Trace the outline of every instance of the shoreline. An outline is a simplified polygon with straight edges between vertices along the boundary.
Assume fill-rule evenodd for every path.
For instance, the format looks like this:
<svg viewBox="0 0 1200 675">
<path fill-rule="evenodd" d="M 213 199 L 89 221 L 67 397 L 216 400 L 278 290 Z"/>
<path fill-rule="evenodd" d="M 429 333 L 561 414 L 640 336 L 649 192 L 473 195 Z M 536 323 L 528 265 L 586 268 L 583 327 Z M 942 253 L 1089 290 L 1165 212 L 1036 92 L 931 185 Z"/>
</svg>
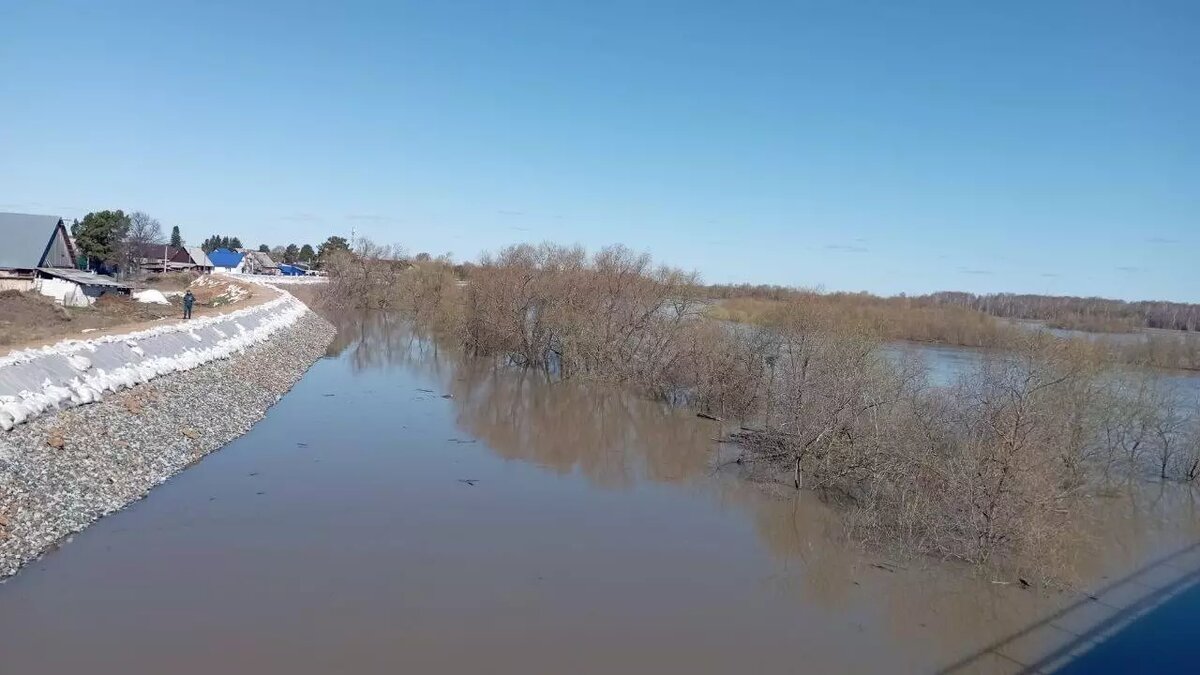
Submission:
<svg viewBox="0 0 1200 675">
<path fill-rule="evenodd" d="M 82 340 L 70 338 L 39 348 L 12 351 L 0 358 L 0 429 L 8 430 L 44 413 L 99 400 L 107 392 L 115 393 L 170 373 L 193 368 L 217 359 L 227 358 L 253 345 L 270 339 L 275 332 L 290 325 L 309 309 L 291 294 L 279 292 L 271 301 L 223 314 L 159 324 L 142 330 L 98 336 Z"/>
<path fill-rule="evenodd" d="M 0 581 L 98 519 L 146 496 L 151 489 L 247 432 L 323 355 L 337 330 L 308 307 L 296 321 L 239 353 L 158 377 L 91 403 L 49 412 L 0 434 Z"/>
<path fill-rule="evenodd" d="M 181 323 L 182 307 L 175 307 L 176 314 L 156 319 L 137 320 L 110 326 L 71 332 L 0 345 L 0 361 L 20 352 L 34 352 L 51 348 L 58 344 L 70 341 L 87 342 L 106 337 L 127 335 Z M 259 282 L 237 279 L 226 279 L 226 275 L 219 275 L 219 279 L 224 281 L 243 282 L 250 291 L 250 297 L 235 303 L 215 306 L 197 305 L 194 310 L 193 320 L 224 316 L 263 305 L 284 295 L 281 290 Z M 159 290 L 155 289 L 138 289 L 143 290 Z M 79 310 L 86 308 L 73 308 Z"/>
</svg>

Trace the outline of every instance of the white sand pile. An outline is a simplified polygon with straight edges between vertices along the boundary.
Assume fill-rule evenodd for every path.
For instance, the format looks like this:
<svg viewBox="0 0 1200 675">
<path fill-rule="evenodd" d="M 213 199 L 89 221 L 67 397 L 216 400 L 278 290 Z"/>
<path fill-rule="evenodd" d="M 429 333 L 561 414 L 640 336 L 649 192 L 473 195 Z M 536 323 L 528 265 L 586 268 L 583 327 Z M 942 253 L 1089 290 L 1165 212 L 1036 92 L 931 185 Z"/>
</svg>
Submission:
<svg viewBox="0 0 1200 675">
<path fill-rule="evenodd" d="M 161 292 L 155 289 L 146 289 L 132 292 L 133 299 L 139 302 L 163 305 L 171 304 L 166 296 Z"/>
</svg>

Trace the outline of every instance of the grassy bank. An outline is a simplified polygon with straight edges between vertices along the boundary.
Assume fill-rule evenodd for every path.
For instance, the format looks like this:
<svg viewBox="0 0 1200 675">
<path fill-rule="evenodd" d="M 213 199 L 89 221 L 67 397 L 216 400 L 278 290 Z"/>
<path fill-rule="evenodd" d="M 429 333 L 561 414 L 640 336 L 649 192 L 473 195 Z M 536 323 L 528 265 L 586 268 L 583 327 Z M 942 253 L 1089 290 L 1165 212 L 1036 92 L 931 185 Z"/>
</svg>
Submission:
<svg viewBox="0 0 1200 675">
<path fill-rule="evenodd" d="M 934 307 L 863 295 L 803 293 L 785 300 L 774 300 L 737 297 L 715 300 L 707 307 L 706 314 L 711 318 L 755 325 L 771 325 L 775 316 L 792 304 L 801 303 L 821 306 L 825 311 L 838 312 L 852 321 L 871 325 L 886 339 L 975 347 L 998 347 L 1016 337 L 1016 329 L 978 311 L 955 307 Z"/>
<path fill-rule="evenodd" d="M 921 299 L 885 298 L 864 294 L 825 294 L 793 290 L 784 299 L 733 297 L 710 300 L 705 312 L 710 318 L 758 326 L 770 326 L 776 316 L 793 303 L 816 305 L 854 321 L 870 324 L 886 339 L 971 347 L 1007 349 L 1020 342 L 1024 334 L 1033 329 L 1019 327 L 978 310 L 954 305 L 932 305 Z M 1101 348 L 1101 356 L 1115 363 L 1169 369 L 1200 370 L 1200 336 L 1184 331 L 1139 332 L 1134 339 L 1109 339 L 1101 333 L 1126 334 L 1135 329 L 1129 322 L 1067 319 L 1043 323 L 1047 327 L 1098 333 L 1090 342 Z"/>
</svg>

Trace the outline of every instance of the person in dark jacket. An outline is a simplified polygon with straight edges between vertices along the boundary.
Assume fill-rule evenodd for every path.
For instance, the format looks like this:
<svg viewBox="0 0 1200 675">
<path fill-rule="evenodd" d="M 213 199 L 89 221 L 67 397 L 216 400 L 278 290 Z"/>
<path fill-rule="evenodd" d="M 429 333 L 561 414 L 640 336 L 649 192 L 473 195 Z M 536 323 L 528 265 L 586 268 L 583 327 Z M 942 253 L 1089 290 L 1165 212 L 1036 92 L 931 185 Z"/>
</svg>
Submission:
<svg viewBox="0 0 1200 675">
<path fill-rule="evenodd" d="M 189 289 L 183 297 L 184 319 L 191 319 L 192 309 L 195 299 L 195 297 Z"/>
</svg>

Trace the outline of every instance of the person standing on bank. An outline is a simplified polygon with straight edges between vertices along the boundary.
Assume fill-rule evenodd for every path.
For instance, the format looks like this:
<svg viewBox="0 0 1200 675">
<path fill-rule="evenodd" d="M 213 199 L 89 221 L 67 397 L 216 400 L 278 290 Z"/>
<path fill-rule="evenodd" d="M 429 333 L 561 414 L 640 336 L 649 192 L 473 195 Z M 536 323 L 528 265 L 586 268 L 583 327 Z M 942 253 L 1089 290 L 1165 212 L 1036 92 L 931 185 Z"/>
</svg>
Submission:
<svg viewBox="0 0 1200 675">
<path fill-rule="evenodd" d="M 183 297 L 184 319 L 190 319 L 195 298 L 191 291 L 189 289 Z"/>
</svg>

